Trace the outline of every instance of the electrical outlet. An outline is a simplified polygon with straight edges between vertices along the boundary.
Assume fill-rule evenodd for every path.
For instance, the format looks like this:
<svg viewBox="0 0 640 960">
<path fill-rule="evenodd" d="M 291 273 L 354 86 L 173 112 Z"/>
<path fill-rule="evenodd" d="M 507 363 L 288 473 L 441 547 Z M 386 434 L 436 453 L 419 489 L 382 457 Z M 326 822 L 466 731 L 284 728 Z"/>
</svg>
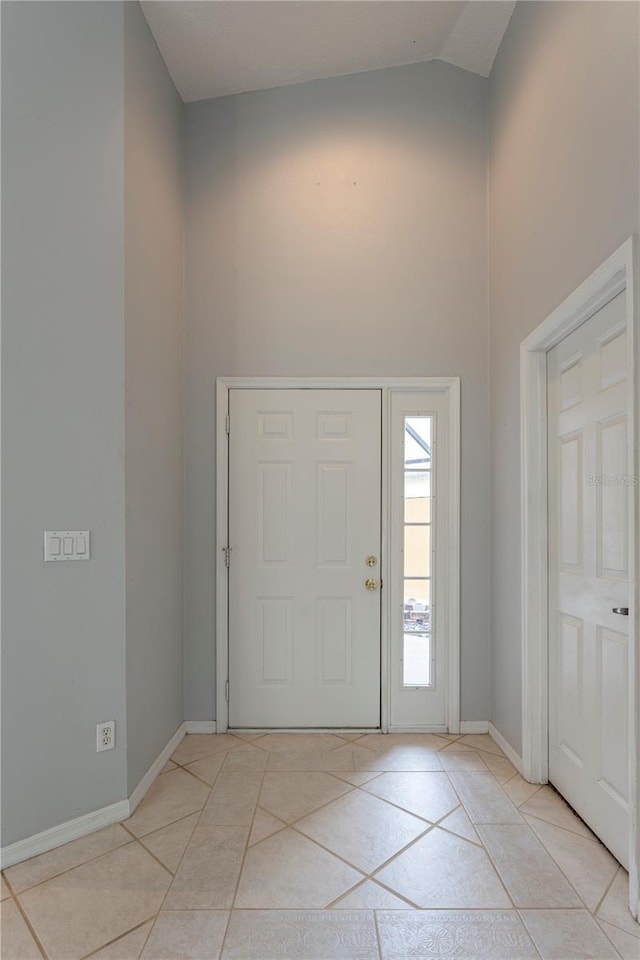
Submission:
<svg viewBox="0 0 640 960">
<path fill-rule="evenodd" d="M 115 723 L 113 720 L 97 724 L 97 752 L 99 752 L 112 749 L 115 745 Z"/>
</svg>

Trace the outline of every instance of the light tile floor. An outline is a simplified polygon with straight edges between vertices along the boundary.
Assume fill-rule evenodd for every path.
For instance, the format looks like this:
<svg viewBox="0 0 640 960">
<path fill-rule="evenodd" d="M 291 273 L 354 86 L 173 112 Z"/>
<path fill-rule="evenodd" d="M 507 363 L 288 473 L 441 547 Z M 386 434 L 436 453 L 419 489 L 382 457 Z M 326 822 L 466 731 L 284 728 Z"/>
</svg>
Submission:
<svg viewBox="0 0 640 960">
<path fill-rule="evenodd" d="M 488 736 L 272 734 L 266 735 L 187 736 L 130 819 L 5 870 L 2 886 L 2 960 L 280 960 L 423 960 L 437 958 L 577 960 L 640 960 L 640 929 L 627 910 L 627 874 L 552 789 L 527 784 Z"/>
</svg>

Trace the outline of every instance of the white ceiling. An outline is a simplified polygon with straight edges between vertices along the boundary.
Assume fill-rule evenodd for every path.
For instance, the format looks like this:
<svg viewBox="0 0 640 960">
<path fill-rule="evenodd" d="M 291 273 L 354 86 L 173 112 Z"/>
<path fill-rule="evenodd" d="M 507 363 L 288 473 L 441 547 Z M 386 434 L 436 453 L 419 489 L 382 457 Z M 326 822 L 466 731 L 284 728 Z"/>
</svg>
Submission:
<svg viewBox="0 0 640 960">
<path fill-rule="evenodd" d="M 147 0 L 141 5 L 179 93 L 185 102 L 287 85 L 304 81 L 436 59 L 443 60 L 483 76 L 488 76 L 515 4 L 509 0 L 341 0 Z"/>
</svg>

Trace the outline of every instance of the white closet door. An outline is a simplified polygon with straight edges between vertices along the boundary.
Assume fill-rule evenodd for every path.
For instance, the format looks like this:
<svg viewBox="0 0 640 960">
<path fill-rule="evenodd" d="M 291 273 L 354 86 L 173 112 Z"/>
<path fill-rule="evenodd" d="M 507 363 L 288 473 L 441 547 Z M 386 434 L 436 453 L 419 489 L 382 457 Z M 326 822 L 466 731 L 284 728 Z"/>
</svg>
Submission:
<svg viewBox="0 0 640 960">
<path fill-rule="evenodd" d="M 556 346 L 548 355 L 549 549 L 549 742 L 550 780 L 621 862 L 628 866 L 629 794 L 628 610 L 630 600 L 629 555 L 631 487 L 630 442 L 628 420 L 627 343 L 625 329 L 625 296 L 623 292 Z"/>
</svg>

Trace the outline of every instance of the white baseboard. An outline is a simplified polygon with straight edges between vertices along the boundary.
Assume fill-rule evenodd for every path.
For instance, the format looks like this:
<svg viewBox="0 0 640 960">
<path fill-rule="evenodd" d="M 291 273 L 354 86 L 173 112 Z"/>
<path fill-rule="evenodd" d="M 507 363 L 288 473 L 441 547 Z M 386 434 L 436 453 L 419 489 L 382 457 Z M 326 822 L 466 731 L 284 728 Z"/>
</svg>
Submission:
<svg viewBox="0 0 640 960">
<path fill-rule="evenodd" d="M 213 734 L 217 732 L 216 725 L 216 721 L 185 721 L 186 734 Z"/>
<path fill-rule="evenodd" d="M 53 849 L 115 823 L 124 821 L 133 813 L 172 754 L 185 736 L 185 726 L 183 722 L 133 791 L 129 799 L 123 800 L 89 813 L 3 847 L 0 851 L 0 865 L 3 869 Z"/>
<path fill-rule="evenodd" d="M 3 847 L 0 853 L 0 862 L 3 869 L 55 848 L 112 824 L 126 819 L 129 815 L 129 800 L 123 800 L 102 808 Z"/>
<path fill-rule="evenodd" d="M 497 745 L 501 748 L 505 755 L 515 767 L 522 776 L 523 767 L 523 763 L 522 759 L 501 733 L 495 727 L 491 722 L 488 726 L 488 733 Z"/>
<path fill-rule="evenodd" d="M 489 721 L 460 721 L 460 728 L 459 732 L 462 734 L 487 734 L 489 731 Z"/>
<path fill-rule="evenodd" d="M 129 798 L 129 816 L 133 813 L 148 791 L 156 778 L 160 773 L 181 742 L 184 737 L 186 732 L 184 723 L 182 723 L 137 785 L 132 792 Z"/>
</svg>

